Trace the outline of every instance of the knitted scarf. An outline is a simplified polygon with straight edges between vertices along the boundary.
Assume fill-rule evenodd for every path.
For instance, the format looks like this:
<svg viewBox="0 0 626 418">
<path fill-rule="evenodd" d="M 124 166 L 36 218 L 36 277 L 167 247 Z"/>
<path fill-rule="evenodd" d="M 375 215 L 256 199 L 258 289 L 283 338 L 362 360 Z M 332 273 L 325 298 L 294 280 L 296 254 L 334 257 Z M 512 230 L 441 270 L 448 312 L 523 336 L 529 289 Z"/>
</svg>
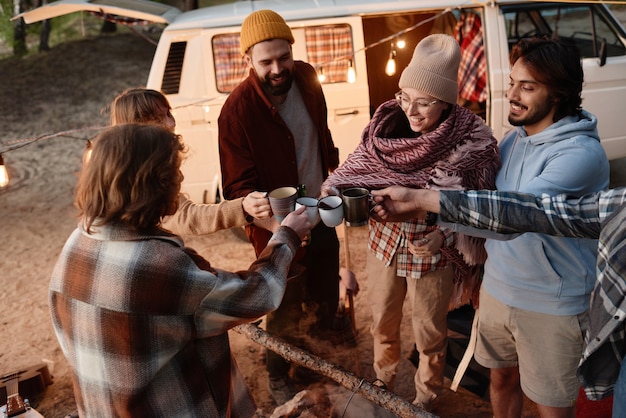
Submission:
<svg viewBox="0 0 626 418">
<path fill-rule="evenodd" d="M 380 105 L 363 132 L 361 142 L 345 163 L 336 169 L 323 184 L 322 188 L 334 188 L 339 189 L 358 186 L 370 189 L 377 189 L 395 185 L 428 189 L 495 189 L 495 176 L 500 166 L 499 149 L 490 129 L 483 120 L 462 106 L 454 105 L 448 116 L 434 131 L 419 136 L 411 130 L 406 116 L 394 99 Z M 457 234 L 456 244 L 452 247 L 441 248 L 442 253 L 455 265 L 455 280 L 456 284 L 469 279 L 471 283 L 479 280 L 480 268 L 486 259 L 483 239 Z M 473 284 L 467 283 L 467 292 L 475 291 Z"/>
</svg>

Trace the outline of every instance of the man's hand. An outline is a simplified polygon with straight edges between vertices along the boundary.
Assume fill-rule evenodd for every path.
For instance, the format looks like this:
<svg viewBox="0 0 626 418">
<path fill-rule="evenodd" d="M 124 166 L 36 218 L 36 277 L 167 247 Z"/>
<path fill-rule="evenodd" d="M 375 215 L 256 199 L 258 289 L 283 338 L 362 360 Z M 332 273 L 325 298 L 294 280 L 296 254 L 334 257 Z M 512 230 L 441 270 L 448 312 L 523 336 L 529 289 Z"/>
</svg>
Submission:
<svg viewBox="0 0 626 418">
<path fill-rule="evenodd" d="M 267 199 L 267 194 L 268 193 L 264 192 L 255 191 L 248 194 L 243 200 L 242 205 L 245 213 L 257 219 L 266 219 L 271 217 L 272 213 L 268 198 Z"/>
<path fill-rule="evenodd" d="M 299 236 L 301 240 L 304 240 L 311 230 L 312 226 L 309 220 L 308 216 L 306 212 L 306 207 L 302 206 L 296 210 L 289 213 L 284 219 L 281 224 L 282 226 L 286 226 L 292 229 Z"/>
<path fill-rule="evenodd" d="M 438 231 L 434 231 L 423 238 L 414 242 L 408 242 L 408 246 L 409 252 L 419 257 L 424 258 L 431 257 L 439 253 L 443 243 L 443 237 Z"/>
<path fill-rule="evenodd" d="M 319 199 L 330 195 L 341 196 L 339 189 L 333 186 L 328 187 L 324 188 L 320 191 L 320 194 Z"/>
<path fill-rule="evenodd" d="M 349 293 L 356 297 L 360 289 L 354 273 L 350 270 L 344 267 L 341 267 L 339 272 L 340 278 L 340 299 L 345 299 L 345 296 Z"/>
<path fill-rule="evenodd" d="M 372 210 L 372 214 L 375 219 L 383 221 L 403 221 L 416 218 L 418 214 L 418 207 L 416 203 L 416 194 L 417 190 L 399 186 L 391 186 L 384 189 L 371 191 L 375 205 Z"/>
<path fill-rule="evenodd" d="M 372 215 L 376 220 L 384 222 L 391 221 L 405 221 L 420 217 L 424 217 L 426 211 L 439 213 L 439 192 L 431 190 L 413 189 L 401 186 L 391 186 L 384 189 L 371 191 L 375 204 L 372 210 Z"/>
</svg>

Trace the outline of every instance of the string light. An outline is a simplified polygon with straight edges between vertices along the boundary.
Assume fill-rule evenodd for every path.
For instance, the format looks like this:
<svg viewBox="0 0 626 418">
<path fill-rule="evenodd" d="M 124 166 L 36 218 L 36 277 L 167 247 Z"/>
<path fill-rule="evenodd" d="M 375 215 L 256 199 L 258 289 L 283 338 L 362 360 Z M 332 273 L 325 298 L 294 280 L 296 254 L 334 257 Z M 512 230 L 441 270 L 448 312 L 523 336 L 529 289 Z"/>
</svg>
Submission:
<svg viewBox="0 0 626 418">
<path fill-rule="evenodd" d="M 356 82 L 356 75 L 355 70 L 353 65 L 353 61 L 351 58 L 349 61 L 349 64 L 347 72 L 347 81 L 352 84 Z"/>
<path fill-rule="evenodd" d="M 9 176 L 4 162 L 4 158 L 2 154 L 0 154 L 0 188 L 2 188 L 6 187 L 9 183 Z"/>
<path fill-rule="evenodd" d="M 395 59 L 396 55 L 396 52 L 392 42 L 391 46 L 391 50 L 389 54 L 389 58 L 386 64 L 385 71 L 385 72 L 388 76 L 392 76 L 395 75 L 396 71 L 396 63 Z"/>
<path fill-rule="evenodd" d="M 320 66 L 319 69 L 318 80 L 319 78 L 320 83 L 324 83 L 326 79 L 326 75 L 324 74 L 323 67 Z"/>
<path fill-rule="evenodd" d="M 92 127 L 80 128 L 63 131 L 52 134 L 47 134 L 36 137 L 10 141 L 5 143 L 0 143 L 0 188 L 3 188 L 7 186 L 10 180 L 6 168 L 3 156 L 4 153 L 18 149 L 22 147 L 41 140 L 54 138 L 62 136 L 71 137 L 71 134 L 87 131 L 99 131 L 107 128 L 103 126 L 94 126 Z M 88 139 L 87 150 L 90 148 L 90 142 Z M 89 157 L 84 155 L 83 158 L 87 158 Z M 73 138 L 84 140 L 83 138 Z M 86 150 L 84 154 L 88 154 Z"/>
<path fill-rule="evenodd" d="M 321 70 L 323 65 L 336 62 L 345 59 L 352 59 L 357 53 L 366 51 L 389 41 L 396 41 L 398 49 L 406 47 L 406 42 L 402 36 L 430 22 L 434 21 L 440 17 L 452 11 L 453 7 L 447 7 L 447 8 L 436 14 L 426 19 L 420 21 L 413 25 L 402 30 L 380 39 L 359 49 L 354 51 L 348 55 L 338 56 L 334 57 L 331 59 L 322 63 L 317 63 L 315 67 Z M 396 53 L 394 49 L 390 55 L 390 59 L 387 64 L 386 68 L 393 71 L 391 75 L 395 74 L 396 70 L 395 65 L 395 57 Z M 187 104 L 188 107 L 191 104 Z"/>
<path fill-rule="evenodd" d="M 396 40 L 396 46 L 399 50 L 405 47 L 406 43 L 401 36 L 451 11 L 453 9 L 449 7 L 441 12 L 431 17 L 391 35 L 378 40 L 357 50 L 346 56 L 336 57 L 329 62 L 333 62 L 344 59 L 349 59 L 349 65 L 347 71 L 347 80 L 350 84 L 356 82 L 356 75 L 354 67 L 353 58 L 356 53 L 365 51 L 391 40 Z M 6 143 L 0 143 L 0 188 L 6 187 L 9 182 L 9 177 L 4 162 L 2 153 L 10 151 L 40 140 L 63 136 L 73 133 L 88 130 L 101 130 L 106 127 L 89 127 L 64 131 L 53 134 L 48 134 L 37 137 L 13 141 Z M 214 97 L 173 107 L 175 109 L 184 108 L 190 106 L 194 106 L 201 105 L 205 114 L 209 112 L 210 108 L 208 103 L 217 100 L 221 99 L 224 95 Z M 396 74 L 396 61 L 395 63 L 396 52 L 392 43 L 392 48 L 389 55 L 389 59 L 386 64 L 385 73 L 390 76 Z M 84 158 L 88 161 L 90 155 L 91 141 L 88 141 L 86 147 Z M 320 64 L 318 77 L 321 83 L 327 79 Z"/>
</svg>

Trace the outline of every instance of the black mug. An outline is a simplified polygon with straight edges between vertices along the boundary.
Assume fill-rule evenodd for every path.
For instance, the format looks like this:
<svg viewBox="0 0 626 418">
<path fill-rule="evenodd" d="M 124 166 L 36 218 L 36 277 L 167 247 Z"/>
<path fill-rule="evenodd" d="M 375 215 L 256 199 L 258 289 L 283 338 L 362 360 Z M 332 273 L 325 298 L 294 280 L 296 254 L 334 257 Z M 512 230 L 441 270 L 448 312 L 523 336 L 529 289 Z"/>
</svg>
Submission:
<svg viewBox="0 0 626 418">
<path fill-rule="evenodd" d="M 369 217 L 370 203 L 370 193 L 368 189 L 360 187 L 347 188 L 342 193 L 342 197 L 344 205 L 344 218 L 347 226 L 361 226 L 366 225 Z"/>
</svg>

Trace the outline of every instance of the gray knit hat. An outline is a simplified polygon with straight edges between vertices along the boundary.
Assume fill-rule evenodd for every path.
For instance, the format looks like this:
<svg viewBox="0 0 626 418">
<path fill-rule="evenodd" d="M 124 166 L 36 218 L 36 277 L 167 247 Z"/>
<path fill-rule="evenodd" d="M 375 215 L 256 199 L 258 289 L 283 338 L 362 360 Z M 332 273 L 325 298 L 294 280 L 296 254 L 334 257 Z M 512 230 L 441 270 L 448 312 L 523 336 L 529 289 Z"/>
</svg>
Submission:
<svg viewBox="0 0 626 418">
<path fill-rule="evenodd" d="M 457 79 L 460 60 L 460 48 L 458 43 L 453 37 L 443 34 L 433 34 L 422 39 L 416 47 L 409 65 L 403 70 L 399 82 L 399 88 L 413 88 L 426 93 L 442 101 L 453 104 L 457 102 L 458 94 L 458 84 Z"/>
</svg>

